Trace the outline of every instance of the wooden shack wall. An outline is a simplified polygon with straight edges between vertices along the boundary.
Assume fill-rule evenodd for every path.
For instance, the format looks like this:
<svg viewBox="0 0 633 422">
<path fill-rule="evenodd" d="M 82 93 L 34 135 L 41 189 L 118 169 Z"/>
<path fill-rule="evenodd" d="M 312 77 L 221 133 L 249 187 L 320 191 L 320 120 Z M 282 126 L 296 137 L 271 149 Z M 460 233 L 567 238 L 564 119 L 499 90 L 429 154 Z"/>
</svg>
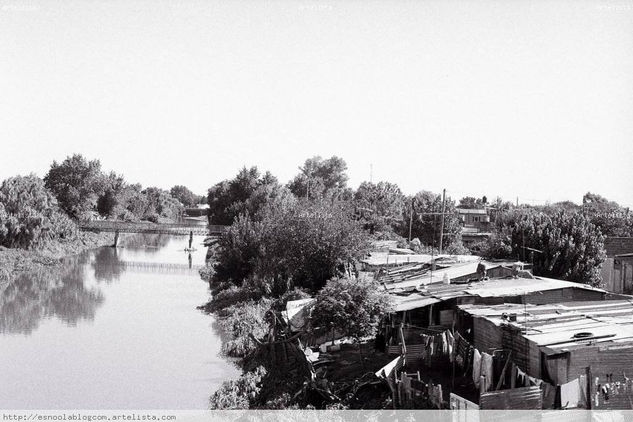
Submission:
<svg viewBox="0 0 633 422">
<path fill-rule="evenodd" d="M 633 343 L 628 345 L 616 348 L 615 347 L 609 348 L 596 346 L 577 349 L 570 352 L 568 378 L 567 382 L 585 373 L 585 368 L 590 366 L 594 377 L 598 377 L 604 380 L 607 374 L 613 374 L 613 381 L 624 381 L 623 371 L 630 377 L 633 375 Z"/>
<path fill-rule="evenodd" d="M 633 344 L 629 344 L 617 348 L 613 347 L 609 348 L 596 346 L 578 349 L 570 351 L 568 382 L 586 373 L 586 367 L 590 367 L 594 379 L 598 376 L 600 385 L 607 383 L 607 374 L 612 374 L 612 381 L 615 383 L 619 382 L 623 384 L 625 380 L 624 375 L 630 377 L 633 372 Z M 633 391 L 630 387 L 618 389 L 612 386 L 609 396 L 609 400 L 605 400 L 605 395 L 599 395 L 599 405 L 594 404 L 593 408 L 597 410 L 628 410 L 633 409 Z M 592 394 L 596 392 L 596 388 L 594 383 L 592 383 Z"/>
<path fill-rule="evenodd" d="M 502 335 L 503 337 L 502 327 L 497 326 L 487 319 L 479 317 L 473 317 L 473 345 L 481 352 L 485 352 L 490 353 L 494 350 L 503 348 Z"/>
<path fill-rule="evenodd" d="M 503 340 L 502 344 L 504 349 L 512 352 L 511 360 L 521 369 L 532 376 L 531 365 L 533 365 L 533 359 L 530 359 L 530 355 L 531 349 L 528 340 L 523 337 L 520 329 L 507 325 L 502 326 Z M 540 372 L 540 361 L 539 363 L 539 374 Z"/>
</svg>

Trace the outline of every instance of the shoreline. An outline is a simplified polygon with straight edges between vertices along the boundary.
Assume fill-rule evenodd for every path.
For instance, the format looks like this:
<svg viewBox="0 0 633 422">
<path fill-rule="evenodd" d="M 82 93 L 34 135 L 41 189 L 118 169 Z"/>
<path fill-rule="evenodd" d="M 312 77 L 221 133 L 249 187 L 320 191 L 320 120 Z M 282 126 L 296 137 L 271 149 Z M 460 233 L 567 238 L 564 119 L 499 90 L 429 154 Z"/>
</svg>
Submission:
<svg viewBox="0 0 633 422">
<path fill-rule="evenodd" d="M 105 233 L 79 232 L 76 238 L 66 241 L 61 241 L 50 242 L 40 248 L 28 250 L 15 248 L 0 247 L 0 281 L 9 281 L 22 274 L 45 269 L 58 267 L 62 265 L 62 259 L 76 255 L 88 250 L 113 245 L 113 233 Z"/>
</svg>

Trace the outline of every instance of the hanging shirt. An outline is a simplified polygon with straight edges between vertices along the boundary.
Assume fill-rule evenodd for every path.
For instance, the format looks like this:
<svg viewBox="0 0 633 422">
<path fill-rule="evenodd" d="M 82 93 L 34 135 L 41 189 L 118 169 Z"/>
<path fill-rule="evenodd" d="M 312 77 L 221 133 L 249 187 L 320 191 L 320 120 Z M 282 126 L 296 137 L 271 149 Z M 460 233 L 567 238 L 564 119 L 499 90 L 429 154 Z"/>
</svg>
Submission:
<svg viewBox="0 0 633 422">
<path fill-rule="evenodd" d="M 473 356 L 473 363 L 472 378 L 475 385 L 475 386 L 479 387 L 479 384 L 481 372 L 481 355 L 477 349 L 474 349 Z"/>
<path fill-rule="evenodd" d="M 566 408 L 577 408 L 580 401 L 580 384 L 578 378 L 577 378 L 567 383 L 561 385 L 561 407 Z"/>
</svg>

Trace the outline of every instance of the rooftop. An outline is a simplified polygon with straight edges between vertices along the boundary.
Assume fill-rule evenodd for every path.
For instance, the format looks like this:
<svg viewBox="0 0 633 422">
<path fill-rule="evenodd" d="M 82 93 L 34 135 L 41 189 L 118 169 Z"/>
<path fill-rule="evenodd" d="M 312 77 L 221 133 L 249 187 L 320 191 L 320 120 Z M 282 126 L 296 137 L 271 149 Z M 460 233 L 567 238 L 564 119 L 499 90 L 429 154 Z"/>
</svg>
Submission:
<svg viewBox="0 0 633 422">
<path fill-rule="evenodd" d="M 576 348 L 591 346 L 596 344 L 617 346 L 627 343 L 633 347 L 633 296 L 630 300 L 617 300 L 574 302 L 546 305 L 503 304 L 499 305 L 459 305 L 460 309 L 476 317 L 484 318 L 497 326 L 508 325 L 523 331 L 523 337 L 543 347 L 547 347 L 550 352 L 556 353 Z M 513 313 L 517 315 L 517 321 L 510 321 L 505 316 Z"/>
<path fill-rule="evenodd" d="M 410 289 L 419 286 L 441 281 L 446 277 L 452 280 L 476 274 L 477 268 L 482 263 L 488 271 L 501 267 L 512 268 L 514 264 L 526 265 L 520 262 L 511 260 L 485 260 L 480 257 L 471 255 L 458 255 L 450 257 L 445 256 L 435 259 L 436 267 L 435 271 L 430 271 L 431 260 L 415 265 L 405 266 L 388 271 L 378 279 L 385 284 L 386 288 L 390 290 L 399 289 Z"/>
<path fill-rule="evenodd" d="M 395 303 L 394 310 L 397 312 L 419 308 L 451 299 L 462 297 L 478 297 L 482 298 L 523 296 L 538 292 L 570 288 L 606 293 L 606 291 L 578 283 L 561 280 L 532 276 L 532 278 L 521 277 L 517 278 L 501 278 L 463 284 L 445 284 L 441 282 L 424 285 L 408 291 L 393 291 L 392 296 Z"/>
<path fill-rule="evenodd" d="M 485 209 L 474 209 L 460 208 L 456 208 L 456 211 L 460 214 L 478 214 L 485 215 L 487 214 L 487 210 Z"/>
</svg>

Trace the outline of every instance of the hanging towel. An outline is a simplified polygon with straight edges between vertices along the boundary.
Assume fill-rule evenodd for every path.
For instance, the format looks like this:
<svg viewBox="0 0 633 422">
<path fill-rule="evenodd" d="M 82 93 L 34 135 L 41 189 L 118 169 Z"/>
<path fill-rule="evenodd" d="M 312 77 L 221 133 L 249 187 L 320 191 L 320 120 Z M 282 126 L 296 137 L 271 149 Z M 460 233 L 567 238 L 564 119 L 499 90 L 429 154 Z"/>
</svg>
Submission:
<svg viewBox="0 0 633 422">
<path fill-rule="evenodd" d="M 566 408 L 577 408 L 580 400 L 580 386 L 579 379 L 577 378 L 567 383 L 561 385 L 561 407 Z"/>
<path fill-rule="evenodd" d="M 488 354 L 484 352 L 481 356 L 481 364 L 480 375 L 485 376 L 485 380 L 484 391 L 489 391 L 493 383 L 493 356 Z"/>
<path fill-rule="evenodd" d="M 473 363 L 472 378 L 475 385 L 475 386 L 479 387 L 479 383 L 481 372 L 481 355 L 477 349 L 474 349 L 473 356 Z"/>
</svg>

